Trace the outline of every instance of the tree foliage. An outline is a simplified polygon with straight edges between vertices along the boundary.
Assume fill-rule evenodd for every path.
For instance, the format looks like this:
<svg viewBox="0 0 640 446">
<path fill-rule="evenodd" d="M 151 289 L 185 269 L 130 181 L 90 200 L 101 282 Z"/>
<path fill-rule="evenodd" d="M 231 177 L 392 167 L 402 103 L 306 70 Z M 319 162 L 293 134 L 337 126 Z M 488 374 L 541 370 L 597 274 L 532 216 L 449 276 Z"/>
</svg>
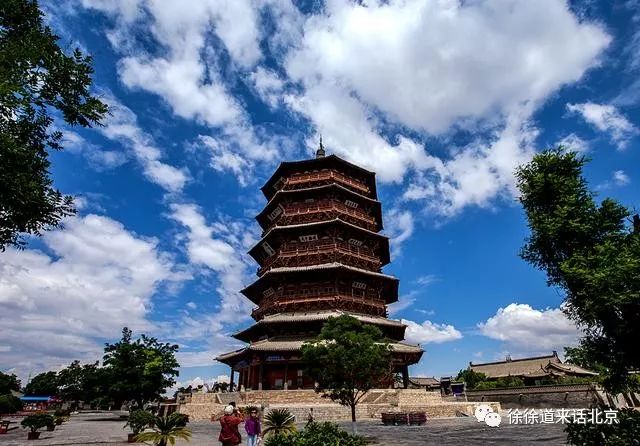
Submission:
<svg viewBox="0 0 640 446">
<path fill-rule="evenodd" d="M 475 371 L 469 368 L 460 370 L 456 378 L 456 381 L 464 381 L 468 390 L 476 388 L 479 383 L 487 381 L 487 376 L 483 373 Z"/>
<path fill-rule="evenodd" d="M 17 397 L 11 394 L 0 395 L 0 414 L 10 414 L 22 410 L 23 404 L 21 400 Z"/>
<path fill-rule="evenodd" d="M 79 361 L 75 360 L 67 367 L 58 372 L 59 396 L 67 401 L 79 402 L 80 401 L 91 402 L 103 395 L 106 391 L 108 379 L 108 370 L 99 366 L 99 362 L 81 365 Z"/>
<path fill-rule="evenodd" d="M 306 373 L 319 383 L 317 391 L 323 392 L 324 396 L 351 408 L 352 422 L 356 421 L 355 408 L 363 396 L 371 389 L 393 380 L 391 348 L 380 330 L 375 326 L 363 324 L 352 316 L 345 315 L 335 318 L 330 318 L 323 327 L 319 335 L 314 341 L 304 344 L 302 348 L 303 361 L 308 364 Z"/>
<path fill-rule="evenodd" d="M 598 203 L 582 174 L 586 159 L 580 155 L 557 148 L 537 154 L 530 163 L 519 168 L 516 173 L 521 202 L 527 217 L 530 235 L 521 251 L 521 258 L 547 273 L 548 284 L 562 289 L 566 295 L 563 308 L 567 315 L 584 329 L 585 335 L 578 350 L 573 350 L 570 355 L 586 365 L 601 365 L 606 375 L 603 383 L 607 389 L 614 391 L 625 389 L 629 385 L 628 371 L 640 369 L 640 349 L 636 348 L 640 335 L 640 224 L 633 230 L 628 223 L 631 212 L 618 202 L 607 198 Z"/>
<path fill-rule="evenodd" d="M 174 377 L 178 375 L 178 369 L 179 365 L 175 356 L 179 346 L 166 343 L 161 343 L 155 338 L 143 335 L 134 342 L 131 330 L 125 327 L 122 332 L 122 337 L 120 341 L 114 344 L 106 344 L 103 360 L 103 366 L 108 369 L 109 377 L 109 385 L 107 391 L 117 405 L 127 400 L 135 400 L 141 409 L 145 403 L 159 398 L 165 389 L 176 383 Z"/>
<path fill-rule="evenodd" d="M 55 120 L 64 121 L 67 125 L 86 127 L 98 125 L 107 112 L 107 106 L 90 93 L 93 71 L 91 58 L 77 49 L 68 56 L 58 44 L 58 38 L 45 24 L 36 0 L 3 0 L 0 4 L 0 250 L 9 245 L 24 246 L 23 233 L 39 235 L 42 230 L 58 226 L 62 218 L 75 212 L 72 200 L 53 187 L 50 172 L 49 150 L 60 150 L 62 135 Z"/>
<path fill-rule="evenodd" d="M 24 392 L 28 395 L 51 396 L 59 394 L 59 383 L 57 373 L 53 371 L 49 371 L 47 372 L 41 373 L 33 377 L 25 387 Z"/>
<path fill-rule="evenodd" d="M 0 371 L 0 395 L 10 394 L 12 391 L 19 392 L 21 387 L 21 382 L 15 374 L 6 374 Z"/>
</svg>

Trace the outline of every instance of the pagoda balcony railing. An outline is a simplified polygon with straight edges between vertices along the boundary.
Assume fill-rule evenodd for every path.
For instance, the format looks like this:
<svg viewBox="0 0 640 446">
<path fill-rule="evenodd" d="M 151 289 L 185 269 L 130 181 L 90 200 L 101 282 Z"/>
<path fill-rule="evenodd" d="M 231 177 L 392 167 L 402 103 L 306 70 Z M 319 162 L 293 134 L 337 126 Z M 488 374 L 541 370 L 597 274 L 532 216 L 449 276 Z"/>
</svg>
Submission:
<svg viewBox="0 0 640 446">
<path fill-rule="evenodd" d="M 340 173 L 332 170 L 328 170 L 326 171 L 313 172 L 294 175 L 284 180 L 283 185 L 283 189 L 293 189 L 304 188 L 308 183 L 318 181 L 329 181 L 334 180 L 339 183 L 341 183 L 353 189 L 357 192 L 362 193 L 368 196 L 371 189 L 362 183 Z"/>
<path fill-rule="evenodd" d="M 302 244 L 286 244 L 264 262 L 263 266 L 258 269 L 258 275 L 261 275 L 273 267 L 287 265 L 279 265 L 294 256 L 299 260 L 298 266 L 306 266 L 314 263 L 312 256 L 316 255 L 336 253 L 350 255 L 365 262 L 372 270 L 379 270 L 381 266 L 380 258 L 372 254 L 370 249 L 359 247 L 347 242 L 334 240 L 326 241 L 321 240 Z M 308 257 L 308 262 L 303 258 Z"/>
<path fill-rule="evenodd" d="M 376 310 L 377 315 L 387 317 L 385 302 L 383 299 L 338 292 L 334 293 L 325 293 L 304 295 L 286 296 L 271 296 L 261 302 L 260 306 L 252 311 L 252 317 L 257 320 L 265 315 L 276 313 L 293 304 L 307 304 L 324 302 L 330 304 L 326 306 L 330 309 L 332 303 L 339 301 L 370 307 L 372 309 Z"/>
<path fill-rule="evenodd" d="M 365 228 L 374 232 L 378 230 L 375 218 L 371 216 L 361 209 L 350 207 L 337 200 L 326 199 L 310 203 L 304 203 L 286 204 L 282 213 L 271 223 L 270 227 L 281 222 L 284 219 L 290 219 L 294 220 L 301 216 L 308 216 L 319 213 L 325 212 L 336 211 L 340 213 L 354 218 L 357 223 Z M 266 228 L 265 233 L 269 230 Z"/>
</svg>

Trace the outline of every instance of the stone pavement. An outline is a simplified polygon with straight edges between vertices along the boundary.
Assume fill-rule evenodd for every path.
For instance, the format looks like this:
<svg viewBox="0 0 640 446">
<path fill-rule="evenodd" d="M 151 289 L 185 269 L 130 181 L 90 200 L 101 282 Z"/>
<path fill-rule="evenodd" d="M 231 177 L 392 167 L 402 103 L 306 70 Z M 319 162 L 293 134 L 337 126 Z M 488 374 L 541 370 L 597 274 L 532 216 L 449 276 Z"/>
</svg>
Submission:
<svg viewBox="0 0 640 446">
<path fill-rule="evenodd" d="M 491 428 L 473 418 L 444 418 L 431 420 L 424 426 L 383 426 L 380 422 L 367 420 L 358 423 L 359 433 L 371 441 L 372 445 L 415 446 L 421 445 L 448 446 L 458 445 L 467 446 L 510 445 L 516 444 L 519 446 L 564 445 L 566 437 L 563 432 L 563 426 L 559 424 L 517 425 L 504 424 L 497 428 Z M 80 414 L 73 416 L 69 422 L 64 424 L 53 432 L 43 431 L 39 441 L 26 441 L 26 430 L 20 428 L 11 430 L 8 434 L 0 436 L 0 445 L 4 446 L 103 445 L 126 445 L 127 431 L 123 430 L 124 421 L 110 414 Z M 218 445 L 217 438 L 220 424 L 201 421 L 188 424 L 193 434 L 190 444 L 180 440 L 177 444 L 181 446 L 209 446 Z M 341 423 L 346 430 L 350 429 L 350 423 Z"/>
</svg>

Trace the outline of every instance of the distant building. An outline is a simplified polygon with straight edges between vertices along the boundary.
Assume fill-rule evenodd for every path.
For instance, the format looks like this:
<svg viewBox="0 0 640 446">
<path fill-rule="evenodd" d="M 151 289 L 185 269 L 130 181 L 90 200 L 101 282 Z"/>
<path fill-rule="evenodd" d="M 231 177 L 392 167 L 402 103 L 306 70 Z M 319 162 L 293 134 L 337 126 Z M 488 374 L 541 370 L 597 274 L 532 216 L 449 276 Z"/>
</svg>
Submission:
<svg viewBox="0 0 640 446">
<path fill-rule="evenodd" d="M 569 363 L 563 363 L 558 356 L 556 351 L 553 351 L 551 355 L 518 359 L 511 359 L 509 356 L 503 361 L 476 364 L 469 362 L 469 369 L 486 375 L 488 379 L 494 379 L 510 377 L 518 377 L 523 379 L 526 384 L 538 384 L 543 380 L 549 378 L 555 378 L 568 376 L 575 377 L 590 377 L 597 376 L 597 373 Z"/>
<path fill-rule="evenodd" d="M 422 388 L 428 390 L 440 390 L 440 382 L 437 378 L 433 377 L 409 377 L 409 383 L 408 388 Z"/>
</svg>

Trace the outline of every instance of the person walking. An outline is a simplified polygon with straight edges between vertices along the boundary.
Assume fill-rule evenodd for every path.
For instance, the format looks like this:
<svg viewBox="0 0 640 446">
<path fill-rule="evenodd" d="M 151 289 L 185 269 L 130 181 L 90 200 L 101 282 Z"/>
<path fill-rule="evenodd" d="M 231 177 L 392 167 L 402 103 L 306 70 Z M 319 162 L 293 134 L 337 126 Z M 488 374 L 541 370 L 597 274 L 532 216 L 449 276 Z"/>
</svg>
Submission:
<svg viewBox="0 0 640 446">
<path fill-rule="evenodd" d="M 243 421 L 242 417 L 237 415 L 233 406 L 229 405 L 224 408 L 224 415 L 220 418 L 221 430 L 218 440 L 222 443 L 222 446 L 234 446 L 240 444 L 242 441 L 238 426 Z"/>
<path fill-rule="evenodd" d="M 247 434 L 247 446 L 258 446 L 258 441 L 260 437 L 261 433 L 261 423 L 258 414 L 257 408 L 252 408 L 250 412 L 249 418 L 245 420 L 245 430 Z"/>
</svg>

